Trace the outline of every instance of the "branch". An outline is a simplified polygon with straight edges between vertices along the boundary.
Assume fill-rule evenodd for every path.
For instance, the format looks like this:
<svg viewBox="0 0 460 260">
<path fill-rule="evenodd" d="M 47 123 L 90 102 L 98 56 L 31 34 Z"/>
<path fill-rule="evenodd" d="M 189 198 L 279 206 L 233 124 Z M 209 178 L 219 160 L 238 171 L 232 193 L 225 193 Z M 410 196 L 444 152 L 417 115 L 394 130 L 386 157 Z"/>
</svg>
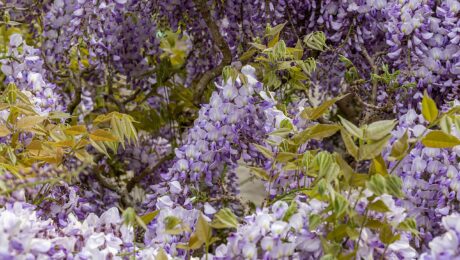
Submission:
<svg viewBox="0 0 460 260">
<path fill-rule="evenodd" d="M 361 53 L 363 57 L 364 57 L 371 67 L 374 74 L 376 74 L 378 73 L 378 69 L 376 65 L 375 64 L 374 60 L 369 54 L 363 45 L 362 47 Z M 376 101 L 377 93 L 377 82 L 374 82 L 372 88 L 371 96 L 371 100 L 370 100 L 372 105 L 375 105 Z"/>
<path fill-rule="evenodd" d="M 75 90 L 74 100 L 71 102 L 67 108 L 67 112 L 72 115 L 77 106 L 79 105 L 81 101 L 82 89 L 81 84 L 81 80 L 79 74 L 76 79 L 74 74 L 74 77 L 71 77 L 70 80 L 74 86 Z"/>
<path fill-rule="evenodd" d="M 163 164 L 174 157 L 174 155 L 175 154 L 171 153 L 162 158 L 151 168 L 148 167 L 143 170 L 140 174 L 133 177 L 128 183 L 126 187 L 127 191 L 130 192 L 136 185 L 138 183 L 150 173 L 155 171 Z"/>
<path fill-rule="evenodd" d="M 194 2 L 197 7 L 211 34 L 213 40 L 215 44 L 219 49 L 222 54 L 222 60 L 217 66 L 203 74 L 194 87 L 195 91 L 194 102 L 199 104 L 203 96 L 205 90 L 209 82 L 221 74 L 224 67 L 231 64 L 232 60 L 232 55 L 229 47 L 225 40 L 220 33 L 219 29 L 214 20 L 213 20 L 206 1 L 202 0 L 194 0 Z"/>
</svg>

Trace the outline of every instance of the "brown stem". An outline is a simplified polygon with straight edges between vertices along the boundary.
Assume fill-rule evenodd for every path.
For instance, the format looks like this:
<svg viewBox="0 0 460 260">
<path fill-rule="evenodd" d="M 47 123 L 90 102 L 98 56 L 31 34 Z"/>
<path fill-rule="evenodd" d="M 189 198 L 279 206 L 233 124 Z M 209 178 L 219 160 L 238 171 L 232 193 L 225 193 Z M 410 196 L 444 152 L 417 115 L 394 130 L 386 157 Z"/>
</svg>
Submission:
<svg viewBox="0 0 460 260">
<path fill-rule="evenodd" d="M 194 87 L 195 89 L 195 93 L 194 100 L 196 104 L 201 103 L 202 98 L 205 90 L 207 86 L 210 82 L 221 74 L 224 67 L 230 65 L 232 61 L 232 55 L 229 47 L 225 40 L 220 33 L 217 25 L 212 18 L 210 11 L 207 4 L 207 1 L 203 0 L 193 0 L 198 9 L 209 30 L 214 43 L 218 48 L 222 54 L 222 60 L 217 66 L 203 74 Z"/>
<path fill-rule="evenodd" d="M 162 158 L 151 168 L 148 167 L 143 170 L 140 174 L 133 177 L 128 183 L 126 187 L 127 191 L 130 192 L 136 185 L 138 183 L 150 173 L 154 172 L 155 171 L 163 164 L 169 160 L 172 159 L 174 154 L 172 153 L 169 154 Z"/>
<path fill-rule="evenodd" d="M 72 115 L 77 106 L 80 104 L 81 100 L 82 90 L 81 83 L 81 79 L 79 75 L 78 76 L 72 75 L 74 76 L 70 78 L 70 80 L 74 86 L 75 93 L 74 94 L 74 98 L 67 108 L 67 112 Z"/>
</svg>

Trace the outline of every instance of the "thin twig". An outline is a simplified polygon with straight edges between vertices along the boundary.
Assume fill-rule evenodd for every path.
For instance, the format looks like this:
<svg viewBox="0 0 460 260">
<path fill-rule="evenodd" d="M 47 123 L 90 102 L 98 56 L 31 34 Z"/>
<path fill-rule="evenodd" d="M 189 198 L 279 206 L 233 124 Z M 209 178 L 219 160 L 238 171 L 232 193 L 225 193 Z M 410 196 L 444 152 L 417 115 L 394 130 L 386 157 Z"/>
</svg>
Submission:
<svg viewBox="0 0 460 260">
<path fill-rule="evenodd" d="M 378 67 L 375 65 L 374 58 L 370 56 L 364 46 L 362 46 L 361 51 L 362 56 L 364 57 L 371 67 L 374 74 L 377 74 L 378 72 Z M 372 105 L 375 105 L 376 101 L 377 93 L 377 88 L 378 86 L 376 81 L 374 81 L 372 85 L 371 100 L 370 100 Z"/>
<path fill-rule="evenodd" d="M 198 9 L 209 30 L 213 40 L 215 44 L 218 48 L 222 54 L 222 60 L 217 66 L 203 74 L 194 87 L 195 93 L 194 100 L 196 104 L 201 103 L 202 98 L 206 88 L 209 83 L 214 79 L 221 74 L 224 67 L 230 65 L 232 61 L 232 55 L 229 47 L 227 43 L 220 33 L 219 28 L 215 22 L 212 18 L 210 11 L 208 7 L 207 1 L 201 0 L 193 0 Z"/>
</svg>

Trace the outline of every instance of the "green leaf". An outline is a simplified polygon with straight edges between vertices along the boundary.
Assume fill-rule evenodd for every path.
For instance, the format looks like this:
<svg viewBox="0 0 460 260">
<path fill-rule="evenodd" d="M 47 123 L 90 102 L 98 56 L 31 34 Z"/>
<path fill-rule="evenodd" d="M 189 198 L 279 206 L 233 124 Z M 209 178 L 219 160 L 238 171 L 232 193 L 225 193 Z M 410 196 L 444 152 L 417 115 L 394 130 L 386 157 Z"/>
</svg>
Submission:
<svg viewBox="0 0 460 260">
<path fill-rule="evenodd" d="M 402 191 L 402 182 L 400 178 L 396 176 L 390 175 L 384 177 L 384 176 L 377 174 L 372 176 L 371 176 L 370 180 L 366 183 L 366 187 L 371 191 L 377 196 L 384 195 L 382 194 L 387 194 L 400 198 L 404 196 L 403 192 Z"/>
<path fill-rule="evenodd" d="M 240 61 L 244 62 L 245 61 L 249 60 L 257 53 L 257 49 L 254 48 L 250 48 L 249 50 L 243 53 L 240 57 Z"/>
<path fill-rule="evenodd" d="M 368 209 L 374 211 L 384 213 L 390 211 L 390 210 L 386 204 L 382 201 L 380 200 L 378 200 L 373 202 L 368 205 Z"/>
<path fill-rule="evenodd" d="M 89 134 L 90 139 L 94 141 L 105 141 L 109 142 L 114 141 L 119 141 L 119 139 L 111 133 L 109 131 L 101 129 L 98 129 Z"/>
<path fill-rule="evenodd" d="M 321 216 L 320 216 L 316 214 L 311 214 L 309 217 L 309 227 L 310 231 L 312 231 L 316 229 L 322 222 Z"/>
<path fill-rule="evenodd" d="M 322 124 L 317 124 L 310 127 L 295 135 L 292 139 L 295 143 L 300 145 L 304 143 L 308 140 L 313 139 L 320 140 L 327 137 L 331 136 L 337 132 L 339 129 L 340 131 L 340 126 L 336 125 Z"/>
<path fill-rule="evenodd" d="M 288 222 L 289 220 L 292 216 L 293 215 L 297 212 L 297 203 L 293 200 L 290 204 L 289 208 L 286 211 L 283 217 L 283 221 Z"/>
<path fill-rule="evenodd" d="M 127 208 L 127 209 L 123 211 L 122 216 L 124 224 L 128 225 L 129 226 L 133 226 L 135 224 L 136 218 L 136 214 L 134 209 L 130 207 Z"/>
<path fill-rule="evenodd" d="M 274 52 L 277 57 L 284 57 L 286 54 L 286 45 L 284 41 L 282 40 L 278 42 L 274 47 Z"/>
<path fill-rule="evenodd" d="M 291 133 L 292 129 L 288 128 L 280 128 L 268 134 L 269 135 L 277 136 L 285 138 L 286 137 Z"/>
<path fill-rule="evenodd" d="M 174 216 L 168 216 L 163 220 L 165 227 L 165 231 L 167 234 L 176 235 L 181 234 L 183 231 L 184 230 L 180 227 L 176 227 L 182 223 L 182 220 Z"/>
<path fill-rule="evenodd" d="M 327 137 L 334 135 L 339 129 L 340 131 L 340 126 L 336 125 L 321 124 L 317 124 L 309 128 L 309 132 L 308 134 L 310 139 L 313 139 L 320 140 Z"/>
<path fill-rule="evenodd" d="M 346 231 L 347 235 L 351 238 L 349 239 L 355 240 L 359 238 L 359 233 L 356 229 L 349 226 L 346 227 Z"/>
<path fill-rule="evenodd" d="M 311 49 L 315 50 L 322 51 L 327 47 L 326 44 L 326 38 L 324 33 L 322 32 L 312 32 L 304 37 L 304 43 Z"/>
<path fill-rule="evenodd" d="M 282 30 L 286 24 L 288 22 L 284 22 L 286 23 L 279 24 L 272 28 L 269 28 L 265 34 L 266 38 L 268 36 L 275 36 L 279 34 Z"/>
<path fill-rule="evenodd" d="M 397 176 L 393 175 L 388 175 L 390 176 L 386 176 L 386 189 L 387 193 L 393 196 L 400 198 L 404 197 L 404 193 L 402 191 L 402 183 L 401 179 Z"/>
<path fill-rule="evenodd" d="M 297 158 L 299 155 L 295 153 L 285 152 L 279 152 L 276 157 L 276 161 L 282 163 L 290 161 Z"/>
<path fill-rule="evenodd" d="M 247 167 L 251 170 L 251 174 L 252 173 L 258 177 L 259 178 L 263 180 L 269 181 L 267 180 L 269 180 L 269 176 L 264 169 L 257 167 Z"/>
<path fill-rule="evenodd" d="M 386 180 L 384 176 L 380 175 L 373 175 L 370 180 L 366 183 L 366 187 L 371 191 L 377 196 L 379 196 L 383 194 L 385 194 L 386 190 L 385 188 L 386 184 Z"/>
<path fill-rule="evenodd" d="M 216 213 L 212 222 L 212 227 L 217 229 L 230 228 L 237 228 L 238 224 L 239 224 L 236 215 L 228 208 L 223 208 L 217 213 Z"/>
<path fill-rule="evenodd" d="M 404 158 L 407 154 L 409 147 L 408 137 L 408 133 L 407 130 L 406 130 L 402 137 L 401 137 L 393 144 L 392 149 L 390 155 L 390 160 L 400 160 Z"/>
<path fill-rule="evenodd" d="M 426 120 L 430 123 L 433 123 L 437 118 L 439 113 L 435 103 L 433 99 L 429 97 L 426 91 L 425 90 L 424 95 L 422 101 L 422 114 Z"/>
<path fill-rule="evenodd" d="M 359 148 L 359 160 L 369 160 L 374 158 L 381 154 L 382 150 L 386 147 L 387 143 L 391 137 L 392 136 L 388 136 L 376 142 L 369 144 L 361 145 Z"/>
<path fill-rule="evenodd" d="M 372 163 L 370 169 L 370 173 L 373 174 L 380 174 L 385 176 L 389 174 L 388 173 L 386 163 L 381 155 L 376 156 L 378 157 L 373 158 Z"/>
<path fill-rule="evenodd" d="M 328 111 L 330 107 L 338 101 L 342 99 L 348 95 L 342 95 L 344 96 L 337 97 L 326 101 L 321 104 L 320 106 L 312 108 L 306 107 L 301 113 L 301 117 L 305 119 L 314 120 L 315 120 L 321 117 L 324 113 Z"/>
<path fill-rule="evenodd" d="M 365 127 L 364 133 L 365 139 L 368 139 L 376 141 L 381 139 L 388 135 L 392 130 L 395 126 L 397 122 L 396 120 L 383 120 L 375 122 L 369 124 L 366 129 Z"/>
<path fill-rule="evenodd" d="M 460 139 L 454 136 L 444 132 L 440 130 L 432 130 L 434 131 L 430 131 L 427 135 L 425 135 L 421 141 L 423 145 L 427 147 L 438 148 L 451 148 L 455 146 L 460 145 Z"/>
<path fill-rule="evenodd" d="M 406 218 L 403 222 L 399 223 L 399 224 L 397 227 L 398 230 L 408 231 L 417 236 L 419 235 L 419 230 L 418 232 L 417 225 L 415 219 L 411 218 Z"/>
<path fill-rule="evenodd" d="M 340 154 L 336 153 L 335 154 L 336 162 L 337 162 L 344 176 L 345 180 L 347 184 L 350 184 L 350 180 L 351 180 L 354 174 L 354 172 L 350 165 L 344 160 Z"/>
<path fill-rule="evenodd" d="M 274 157 L 272 152 L 267 148 L 263 146 L 257 144 L 253 144 L 257 149 L 260 152 L 268 159 L 273 159 Z"/>
<path fill-rule="evenodd" d="M 340 116 L 339 117 L 341 122 L 344 127 L 347 131 L 348 133 L 357 138 L 362 139 L 363 139 L 364 135 L 363 130 L 359 128 L 349 121 L 344 118 Z"/>
<path fill-rule="evenodd" d="M 343 63 L 344 63 L 346 67 L 350 67 L 354 66 L 352 62 L 349 59 L 342 55 L 339 55 L 339 60 Z"/>
<path fill-rule="evenodd" d="M 343 239 L 347 234 L 347 225 L 343 224 L 339 225 L 337 225 L 334 229 L 327 234 L 326 238 L 329 240 L 335 241 L 339 241 Z"/>
<path fill-rule="evenodd" d="M 356 160 L 360 159 L 358 157 L 358 148 L 352 139 L 352 138 L 348 133 L 348 132 L 343 129 L 342 128 L 341 133 L 342 139 L 349 154 L 352 155 Z"/>
<path fill-rule="evenodd" d="M 340 218 L 346 211 L 347 213 L 348 204 L 348 200 L 342 195 L 336 192 L 335 197 L 332 203 L 333 207 L 333 212 L 336 216 L 336 218 Z"/>
<path fill-rule="evenodd" d="M 372 219 L 367 219 L 366 224 L 365 222 L 365 227 L 375 230 L 380 230 L 381 228 L 384 224 L 384 223 L 378 220 Z"/>
<path fill-rule="evenodd" d="M 382 243 L 388 245 L 393 243 L 400 239 L 400 235 L 398 233 L 397 235 L 393 234 L 392 227 L 388 224 L 384 224 L 382 228 L 381 229 L 379 237 Z"/>
<path fill-rule="evenodd" d="M 451 117 L 447 115 L 443 115 L 440 119 L 439 124 L 440 129 L 446 133 L 450 133 L 451 132 L 452 122 L 453 124 Z"/>
<path fill-rule="evenodd" d="M 110 155 L 109 155 L 105 146 L 103 143 L 99 143 L 94 141 L 90 139 L 91 140 L 89 140 L 92 146 L 98 151 L 102 153 L 108 157 L 110 158 Z"/>
</svg>

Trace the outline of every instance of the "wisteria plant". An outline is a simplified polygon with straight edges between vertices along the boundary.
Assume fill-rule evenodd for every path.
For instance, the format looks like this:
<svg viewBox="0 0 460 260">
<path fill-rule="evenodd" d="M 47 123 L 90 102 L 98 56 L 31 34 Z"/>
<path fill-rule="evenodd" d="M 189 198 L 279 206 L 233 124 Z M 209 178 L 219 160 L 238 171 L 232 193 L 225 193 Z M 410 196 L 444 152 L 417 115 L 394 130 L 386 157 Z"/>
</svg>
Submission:
<svg viewBox="0 0 460 260">
<path fill-rule="evenodd" d="M 0 194 L 0 259 L 372 259 L 459 259 L 460 254 L 460 2 L 456 0 L 201 0 L 2 0 L 0 4 Z"/>
</svg>

